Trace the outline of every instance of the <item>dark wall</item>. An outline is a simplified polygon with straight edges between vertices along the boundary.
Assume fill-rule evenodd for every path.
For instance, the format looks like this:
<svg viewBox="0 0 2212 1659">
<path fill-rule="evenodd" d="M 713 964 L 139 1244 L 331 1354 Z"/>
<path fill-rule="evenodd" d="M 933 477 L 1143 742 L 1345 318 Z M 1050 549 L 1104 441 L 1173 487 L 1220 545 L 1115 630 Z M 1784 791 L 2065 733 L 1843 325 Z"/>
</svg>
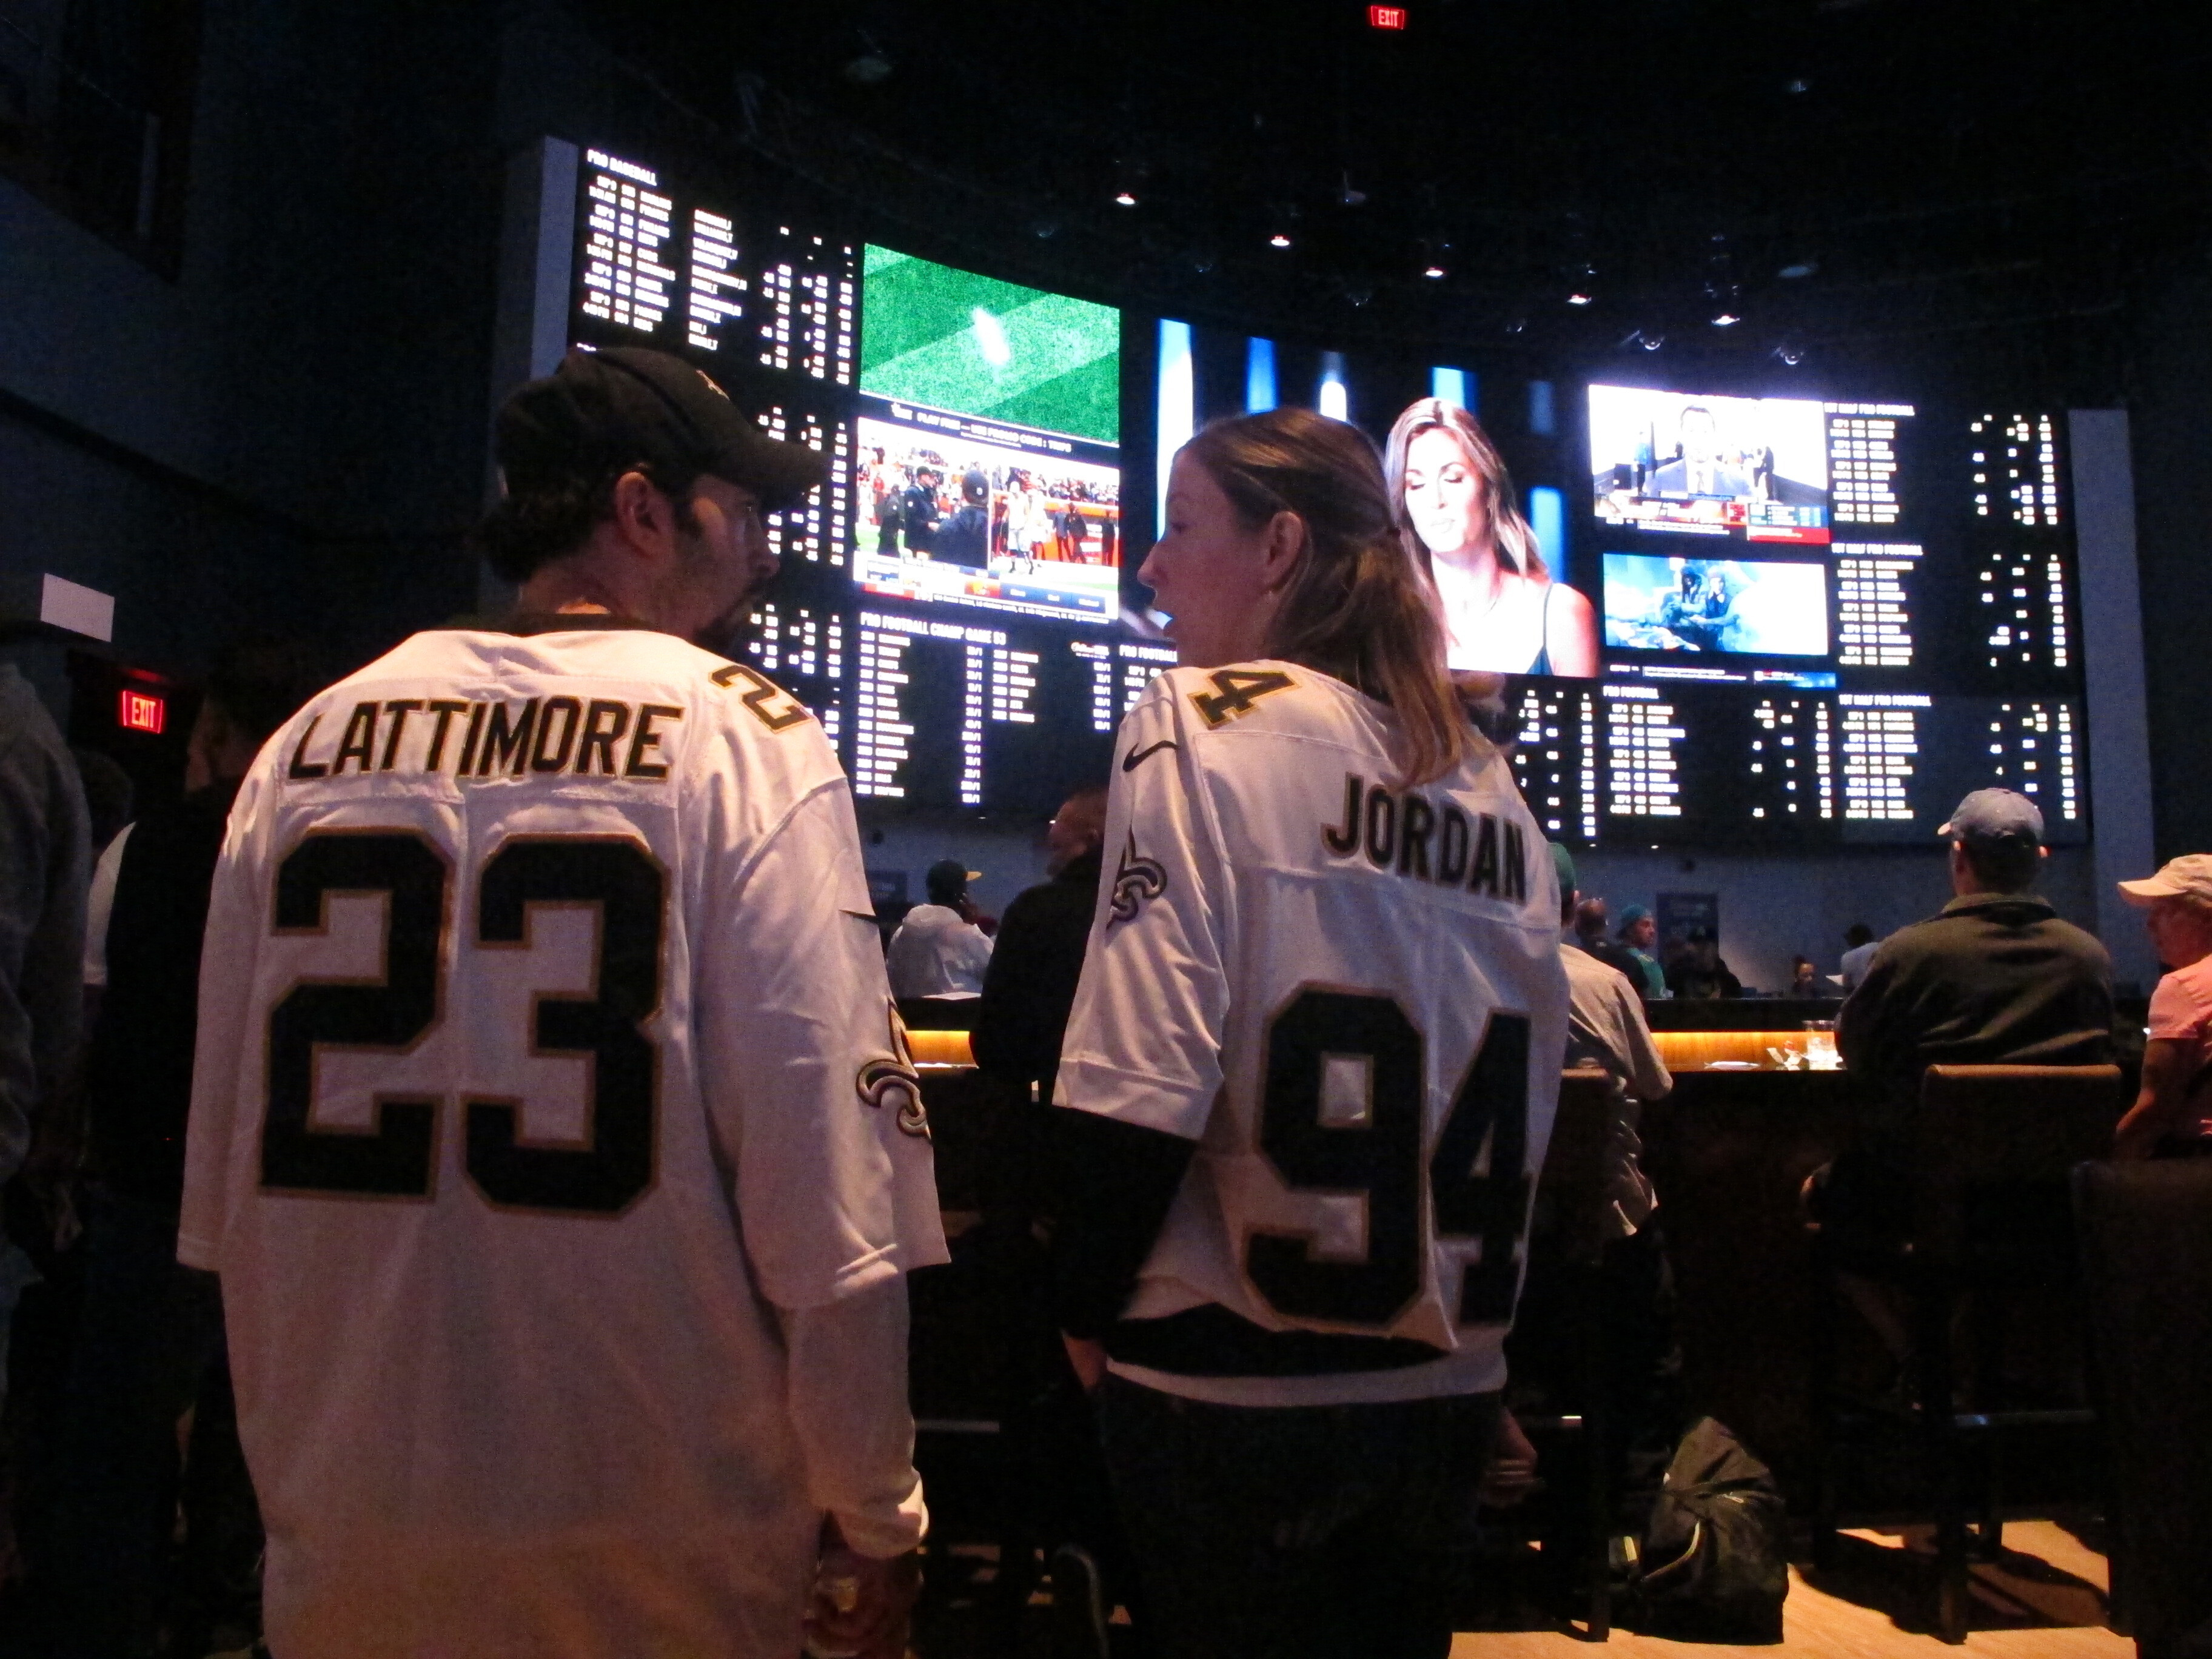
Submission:
<svg viewBox="0 0 2212 1659">
<path fill-rule="evenodd" d="M 2130 419 L 2157 848 L 2160 859 L 2212 848 L 2212 657 L 2206 646 L 2212 638 L 2212 249 L 2160 272 L 2135 307 Z"/>
<path fill-rule="evenodd" d="M 495 9 L 477 3 L 211 0 L 206 10 L 180 270 L 163 278 L 5 182 L 0 182 L 0 276 L 10 297 L 0 340 L 0 571 L 51 571 L 116 595 L 116 653 L 173 673 L 193 674 L 222 640 L 249 628 L 308 635 L 341 670 L 471 602 L 475 574 L 461 539 L 480 505 L 501 180 L 492 122 L 498 58 Z"/>
</svg>

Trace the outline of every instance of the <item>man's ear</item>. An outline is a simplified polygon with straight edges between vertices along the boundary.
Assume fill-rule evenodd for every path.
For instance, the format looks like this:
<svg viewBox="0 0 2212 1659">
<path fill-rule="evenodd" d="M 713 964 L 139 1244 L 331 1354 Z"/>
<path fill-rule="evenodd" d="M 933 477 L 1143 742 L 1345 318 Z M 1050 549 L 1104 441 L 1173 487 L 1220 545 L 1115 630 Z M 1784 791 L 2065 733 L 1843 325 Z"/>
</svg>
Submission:
<svg viewBox="0 0 2212 1659">
<path fill-rule="evenodd" d="M 670 499 L 643 472 L 635 470 L 623 473 L 616 482 L 612 495 L 613 520 L 623 544 L 642 554 L 658 553 L 673 545 L 675 538 L 674 514 Z"/>
</svg>

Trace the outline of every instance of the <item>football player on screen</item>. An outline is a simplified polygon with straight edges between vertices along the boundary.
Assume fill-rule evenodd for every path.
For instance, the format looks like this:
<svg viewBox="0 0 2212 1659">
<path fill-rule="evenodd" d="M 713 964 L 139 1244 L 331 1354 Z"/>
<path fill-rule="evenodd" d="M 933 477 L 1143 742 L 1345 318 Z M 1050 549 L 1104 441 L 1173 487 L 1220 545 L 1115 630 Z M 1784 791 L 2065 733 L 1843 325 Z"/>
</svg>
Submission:
<svg viewBox="0 0 2212 1659">
<path fill-rule="evenodd" d="M 1449 1646 L 1449 1565 L 1466 1546 L 1494 1429 L 1530 1198 L 1553 1115 L 1567 1020 L 1553 860 L 1501 756 L 1471 727 L 1449 683 L 1435 594 L 1398 543 L 1379 456 L 1355 428 L 1286 408 L 1213 423 L 1179 452 L 1170 473 L 1166 532 L 1143 567 L 1182 665 L 1156 679 L 1121 726 L 1108 816 L 1101 893 L 1058 1076 L 1056 1121 L 1071 1194 L 1058 1233 L 1058 1310 L 1072 1363 L 1095 1391 L 1101 1433 L 1159 1638 L 1171 1655 L 1443 1654 Z"/>
<path fill-rule="evenodd" d="M 265 1628 L 274 1654 L 346 1659 L 454 1655 L 794 1654 L 808 1626 L 823 1650 L 898 1656 L 925 1519 L 906 1395 L 907 1269 L 945 1259 L 919 1087 L 887 990 L 846 780 L 809 712 L 752 669 L 715 654 L 775 565 L 762 520 L 823 483 L 823 457 L 767 438 L 705 376 L 672 356 L 627 349 L 576 353 L 504 405 L 496 434 L 506 495 L 483 532 L 493 568 L 520 586 L 522 614 L 504 628 L 425 631 L 308 702 L 265 746 L 237 797 L 209 921 L 179 1255 L 222 1276 L 244 1447 L 268 1527 Z"/>
</svg>

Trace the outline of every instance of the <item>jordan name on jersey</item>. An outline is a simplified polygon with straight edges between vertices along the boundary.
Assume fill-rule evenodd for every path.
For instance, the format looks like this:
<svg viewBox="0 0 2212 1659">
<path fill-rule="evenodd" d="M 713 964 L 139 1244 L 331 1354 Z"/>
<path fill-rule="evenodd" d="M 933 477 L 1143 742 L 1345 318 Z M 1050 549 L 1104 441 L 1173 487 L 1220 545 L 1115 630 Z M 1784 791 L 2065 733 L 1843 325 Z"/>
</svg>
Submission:
<svg viewBox="0 0 2212 1659">
<path fill-rule="evenodd" d="M 1321 825 L 1322 844 L 1334 859 L 1348 859 L 1363 854 L 1375 867 L 1405 878 L 1510 901 L 1526 902 L 1529 890 L 1526 837 L 1521 824 L 1486 813 L 1469 813 L 1449 801 L 1440 807 L 1418 790 L 1394 791 L 1385 784 L 1346 773 L 1341 823 Z"/>
</svg>

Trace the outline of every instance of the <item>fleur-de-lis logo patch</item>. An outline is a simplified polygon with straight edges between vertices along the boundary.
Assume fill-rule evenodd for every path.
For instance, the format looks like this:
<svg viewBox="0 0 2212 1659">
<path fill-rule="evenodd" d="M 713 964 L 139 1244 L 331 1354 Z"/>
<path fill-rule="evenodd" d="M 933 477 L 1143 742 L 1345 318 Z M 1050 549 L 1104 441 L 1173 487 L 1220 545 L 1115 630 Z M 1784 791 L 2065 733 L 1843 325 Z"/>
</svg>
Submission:
<svg viewBox="0 0 2212 1659">
<path fill-rule="evenodd" d="M 896 1126 L 903 1133 L 930 1139 L 930 1128 L 921 1094 L 920 1075 L 911 1059 L 911 1050 L 902 1021 L 894 1006 L 888 1009 L 888 1029 L 891 1056 L 869 1059 L 859 1068 L 855 1088 L 863 1103 L 875 1110 L 898 1101 Z"/>
<path fill-rule="evenodd" d="M 1164 893 L 1167 886 L 1167 873 L 1159 861 L 1137 854 L 1132 830 L 1118 865 L 1111 890 L 1108 926 L 1133 920 L 1145 903 Z"/>
</svg>

